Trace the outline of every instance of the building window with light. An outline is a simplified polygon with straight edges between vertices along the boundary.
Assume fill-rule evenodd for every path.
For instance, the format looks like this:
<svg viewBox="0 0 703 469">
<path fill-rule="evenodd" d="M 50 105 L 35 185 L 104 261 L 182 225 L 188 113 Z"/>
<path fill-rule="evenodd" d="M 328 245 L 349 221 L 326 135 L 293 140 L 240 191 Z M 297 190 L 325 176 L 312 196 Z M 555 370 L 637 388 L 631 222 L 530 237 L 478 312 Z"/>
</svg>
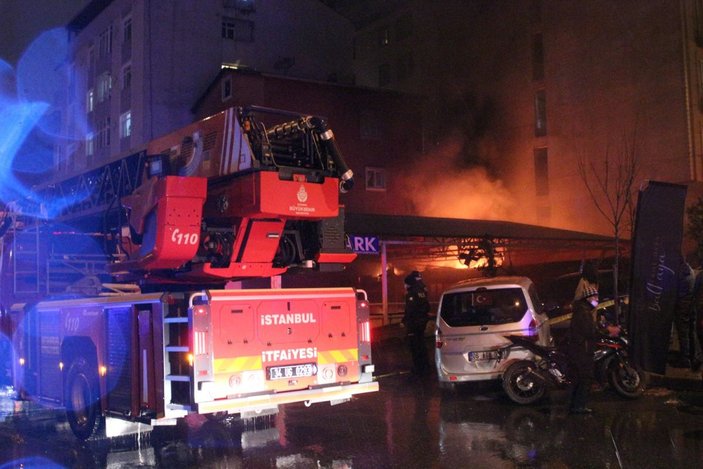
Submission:
<svg viewBox="0 0 703 469">
<path fill-rule="evenodd" d="M 131 111 L 128 111 L 120 115 L 120 138 L 128 138 L 131 134 L 131 124 L 132 126 L 131 117 Z"/>
<path fill-rule="evenodd" d="M 535 137 L 542 137 L 547 135 L 547 127 L 546 104 L 546 94 L 544 90 L 538 90 L 535 95 Z"/>
<path fill-rule="evenodd" d="M 365 171 L 366 191 L 386 191 L 386 172 L 384 168 L 372 167 L 366 167 Z"/>
<path fill-rule="evenodd" d="M 239 42 L 254 42 L 254 22 L 249 20 L 245 20 L 237 18 L 223 17 L 222 22 L 222 38 Z"/>
<path fill-rule="evenodd" d="M 93 88 L 90 88 L 86 93 L 86 109 L 87 113 L 93 112 L 94 111 L 95 103 L 95 93 Z"/>
<path fill-rule="evenodd" d="M 381 47 L 385 47 L 389 45 L 390 45 L 390 31 L 388 27 L 383 27 L 377 31 L 378 45 Z"/>
<path fill-rule="evenodd" d="M 85 150 L 86 156 L 90 156 L 94 155 L 95 149 L 95 138 L 94 133 L 90 132 L 86 135 L 85 142 Z"/>
<path fill-rule="evenodd" d="M 534 164 L 535 178 L 536 196 L 545 196 L 549 195 L 548 159 L 548 152 L 546 148 L 539 148 L 534 150 Z"/>
</svg>

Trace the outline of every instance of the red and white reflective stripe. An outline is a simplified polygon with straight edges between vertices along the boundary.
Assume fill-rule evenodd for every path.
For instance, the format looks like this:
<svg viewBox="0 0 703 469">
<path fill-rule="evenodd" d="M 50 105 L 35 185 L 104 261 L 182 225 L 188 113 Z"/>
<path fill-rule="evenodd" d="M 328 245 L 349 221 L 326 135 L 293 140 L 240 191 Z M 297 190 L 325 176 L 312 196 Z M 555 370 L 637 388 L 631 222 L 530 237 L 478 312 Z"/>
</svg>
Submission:
<svg viewBox="0 0 703 469">
<path fill-rule="evenodd" d="M 371 332 L 370 321 L 365 321 L 360 324 L 360 342 L 366 343 L 370 343 L 371 341 Z"/>
<path fill-rule="evenodd" d="M 220 175 L 225 175 L 232 172 L 235 144 L 236 146 L 234 125 L 237 123 L 233 107 L 225 111 L 225 116 L 220 161 Z"/>
<path fill-rule="evenodd" d="M 206 332 L 200 331 L 196 331 L 194 334 L 194 355 L 200 355 L 207 354 L 207 345 L 206 338 L 207 340 Z"/>
</svg>

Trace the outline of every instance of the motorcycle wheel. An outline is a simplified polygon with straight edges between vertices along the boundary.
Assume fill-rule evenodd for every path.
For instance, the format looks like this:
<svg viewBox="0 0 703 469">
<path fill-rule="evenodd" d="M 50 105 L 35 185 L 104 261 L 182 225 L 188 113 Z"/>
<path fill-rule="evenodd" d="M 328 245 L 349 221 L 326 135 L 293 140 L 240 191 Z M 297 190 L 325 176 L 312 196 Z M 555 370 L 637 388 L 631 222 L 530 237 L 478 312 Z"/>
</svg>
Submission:
<svg viewBox="0 0 703 469">
<path fill-rule="evenodd" d="M 627 361 L 613 360 L 610 364 L 607 371 L 609 384 L 613 387 L 617 394 L 625 398 L 632 399 L 640 397 L 644 393 L 645 384 L 644 375 L 635 367 Z"/>
<path fill-rule="evenodd" d="M 522 360 L 514 363 L 507 368 L 503 375 L 502 385 L 504 390 L 510 399 L 516 403 L 523 405 L 528 405 L 536 402 L 542 398 L 546 390 L 543 382 L 537 377 L 533 375 L 533 371 L 536 367 L 534 363 L 526 360 Z"/>
</svg>

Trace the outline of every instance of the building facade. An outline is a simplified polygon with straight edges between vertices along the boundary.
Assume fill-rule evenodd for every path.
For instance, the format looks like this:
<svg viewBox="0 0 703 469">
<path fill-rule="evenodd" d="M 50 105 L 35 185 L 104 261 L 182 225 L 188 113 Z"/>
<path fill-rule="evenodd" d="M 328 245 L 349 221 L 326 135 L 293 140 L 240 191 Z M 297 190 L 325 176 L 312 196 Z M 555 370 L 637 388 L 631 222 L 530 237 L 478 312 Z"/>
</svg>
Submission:
<svg viewBox="0 0 703 469">
<path fill-rule="evenodd" d="M 63 122 L 65 134 L 73 136 L 72 143 L 60 147 L 55 159 L 56 167 L 65 174 L 77 173 L 114 159 L 142 145 L 146 142 L 193 121 L 191 108 L 223 65 L 323 81 L 352 81 L 351 52 L 353 28 L 350 22 L 316 0 L 204 0 L 200 1 L 176 0 L 165 2 L 129 0 L 93 0 L 67 25 L 71 34 L 72 59 L 69 65 L 72 84 L 67 92 Z"/>
<path fill-rule="evenodd" d="M 616 172 L 618 164 L 634 156 L 638 165 L 633 190 L 646 180 L 659 180 L 688 185 L 691 199 L 701 194 L 700 184 L 703 179 L 703 47 L 703 2 L 696 0 L 611 1 L 565 2 L 558 0 L 493 0 L 429 2 L 408 0 L 391 12 L 361 26 L 355 37 L 355 73 L 358 84 L 419 93 L 427 97 L 426 121 L 439 151 L 453 154 L 457 168 L 484 168 L 488 183 L 479 187 L 490 202 L 496 189 L 505 190 L 502 209 L 506 219 L 606 234 L 613 229 L 596 208 L 583 179 L 593 186 L 598 201 L 607 211 L 607 202 L 597 187 L 604 179 L 607 159 L 610 186 L 624 177 Z M 458 194 L 446 199 L 459 199 L 476 186 L 468 180 L 464 188 L 455 183 Z M 578 169 L 585 168 L 586 178 Z"/>
</svg>

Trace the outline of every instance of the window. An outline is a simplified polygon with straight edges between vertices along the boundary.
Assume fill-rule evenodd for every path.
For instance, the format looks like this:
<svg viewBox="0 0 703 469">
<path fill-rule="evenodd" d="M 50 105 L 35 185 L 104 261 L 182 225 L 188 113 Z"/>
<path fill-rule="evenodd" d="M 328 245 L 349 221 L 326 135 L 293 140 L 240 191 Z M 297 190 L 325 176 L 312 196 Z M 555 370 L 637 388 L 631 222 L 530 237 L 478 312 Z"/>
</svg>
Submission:
<svg viewBox="0 0 703 469">
<path fill-rule="evenodd" d="M 240 12 L 246 14 L 251 13 L 255 11 L 254 4 L 254 0 L 224 0 L 224 8 L 234 8 Z"/>
<path fill-rule="evenodd" d="M 546 94 L 544 90 L 538 90 L 535 95 L 535 136 L 540 137 L 547 135 L 547 127 L 546 104 Z"/>
<path fill-rule="evenodd" d="M 384 168 L 370 167 L 366 167 L 366 191 L 386 191 L 386 172 Z"/>
<path fill-rule="evenodd" d="M 362 110 L 359 115 L 360 138 L 364 140 L 381 140 L 383 133 L 382 127 L 383 125 L 383 120 L 379 117 L 378 113 L 373 110 L 367 110 Z"/>
<path fill-rule="evenodd" d="M 390 32 L 388 28 L 387 27 L 383 27 L 377 31 L 377 39 L 379 47 L 384 47 L 389 45 L 390 43 Z"/>
<path fill-rule="evenodd" d="M 532 63 L 533 81 L 540 81 L 544 79 L 544 58 L 543 37 L 542 33 L 533 35 L 532 54 Z"/>
<path fill-rule="evenodd" d="M 122 69 L 122 90 L 130 91 L 131 87 L 131 65 L 129 64 L 125 65 Z"/>
<path fill-rule="evenodd" d="M 703 47 L 703 0 L 695 0 L 693 5 L 694 9 L 693 22 L 694 20 L 694 38 L 696 43 L 699 47 Z"/>
<path fill-rule="evenodd" d="M 127 44 L 131 44 L 132 36 L 132 17 L 128 17 L 123 20 L 123 29 L 122 40 L 125 45 Z"/>
<path fill-rule="evenodd" d="M 110 118 L 107 116 L 100 126 L 97 141 L 97 145 L 98 149 L 106 148 L 110 146 Z"/>
<path fill-rule="evenodd" d="M 131 111 L 128 111 L 120 115 L 120 138 L 128 138 L 131 134 L 131 128 L 132 124 L 131 119 Z"/>
<path fill-rule="evenodd" d="M 445 294 L 442 299 L 441 312 L 443 320 L 451 327 L 460 327 L 484 325 L 495 325 L 513 323 L 520 321 L 527 311 L 527 303 L 521 288 L 498 288 Z"/>
<path fill-rule="evenodd" d="M 112 26 L 109 26 L 108 28 L 99 34 L 99 56 L 104 57 L 108 56 L 112 51 Z"/>
<path fill-rule="evenodd" d="M 391 79 L 390 72 L 390 66 L 387 64 L 380 65 L 378 70 L 379 78 L 379 86 L 381 87 L 386 86 L 390 83 Z"/>
<path fill-rule="evenodd" d="M 94 90 L 95 89 L 91 88 L 87 91 L 86 96 L 86 111 L 89 113 L 93 111 L 94 111 L 95 103 L 95 95 Z"/>
<path fill-rule="evenodd" d="M 254 21 L 228 17 L 223 17 L 222 24 L 222 38 L 242 42 L 254 42 Z"/>
<path fill-rule="evenodd" d="M 97 89 L 97 101 L 102 102 L 110 98 L 110 96 L 112 85 L 112 78 L 109 72 L 103 72 L 98 78 Z"/>
<path fill-rule="evenodd" d="M 548 152 L 546 148 L 534 149 L 535 186 L 536 188 L 536 196 L 547 196 L 549 192 L 548 163 Z"/>
<path fill-rule="evenodd" d="M 86 156 L 90 156 L 94 155 L 95 149 L 95 138 L 93 133 L 89 132 L 86 136 L 85 143 L 85 150 Z"/>
<path fill-rule="evenodd" d="M 226 77 L 222 82 L 221 94 L 221 98 L 223 102 L 229 100 L 232 96 L 232 81 L 231 77 Z"/>
</svg>

